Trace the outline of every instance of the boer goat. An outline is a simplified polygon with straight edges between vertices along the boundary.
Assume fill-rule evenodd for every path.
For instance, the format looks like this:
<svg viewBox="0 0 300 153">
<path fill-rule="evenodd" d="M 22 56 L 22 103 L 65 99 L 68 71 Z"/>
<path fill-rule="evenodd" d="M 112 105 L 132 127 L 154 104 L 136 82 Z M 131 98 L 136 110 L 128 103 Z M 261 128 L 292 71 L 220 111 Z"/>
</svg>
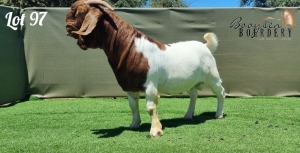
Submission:
<svg viewBox="0 0 300 153">
<path fill-rule="evenodd" d="M 66 23 L 67 35 L 77 39 L 79 47 L 83 49 L 92 48 L 99 48 L 103 49 L 119 84 L 123 90 L 127 92 L 130 107 L 132 112 L 133 118 L 130 128 L 139 128 L 141 121 L 138 107 L 139 93 L 145 91 L 146 101 L 146 108 L 152 119 L 150 132 L 150 136 L 155 137 L 163 136 L 162 126 L 158 117 L 157 108 L 159 93 L 175 94 L 187 91 L 190 96 L 190 104 L 184 118 L 191 119 L 194 114 L 195 104 L 198 94 L 197 90 L 201 89 L 203 84 L 207 84 L 217 96 L 218 102 L 216 118 L 223 118 L 224 89 L 221 84 L 221 80 L 217 68 L 215 60 L 212 54 L 216 49 L 218 45 L 218 41 L 216 35 L 212 33 L 205 34 L 204 38 L 207 42 L 206 44 L 196 41 L 179 42 L 177 43 L 166 45 L 159 42 L 139 31 L 119 17 L 112 11 L 113 9 L 109 4 L 102 0 L 78 0 L 72 6 L 66 16 Z"/>
</svg>

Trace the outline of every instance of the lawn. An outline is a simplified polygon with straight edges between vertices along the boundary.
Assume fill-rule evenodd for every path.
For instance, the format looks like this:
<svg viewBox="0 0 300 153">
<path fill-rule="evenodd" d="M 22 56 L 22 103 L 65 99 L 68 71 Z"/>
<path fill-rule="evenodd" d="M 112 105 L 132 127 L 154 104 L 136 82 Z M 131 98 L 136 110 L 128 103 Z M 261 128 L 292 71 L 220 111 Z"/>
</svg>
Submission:
<svg viewBox="0 0 300 153">
<path fill-rule="evenodd" d="M 198 102 L 196 106 L 195 118 L 192 120 L 186 120 L 182 119 L 187 108 L 189 99 L 185 98 L 161 98 L 159 102 L 159 116 L 164 128 L 164 135 L 160 138 L 147 138 L 150 127 L 150 118 L 145 107 L 145 99 L 141 99 L 140 103 L 141 117 L 143 122 L 140 129 L 135 131 L 129 129 L 128 127 L 131 121 L 131 115 L 127 100 L 124 98 L 93 98 L 71 99 L 39 100 L 31 100 L 27 102 L 19 103 L 13 106 L 0 108 L 0 153 L 23 152 L 58 152 L 62 153 L 67 152 L 162 152 L 231 152 L 300 152 L 300 98 L 268 97 L 256 97 L 252 98 L 225 98 L 225 113 L 226 115 L 224 119 L 214 119 L 214 114 L 216 110 L 216 98 L 198 98 Z"/>
</svg>

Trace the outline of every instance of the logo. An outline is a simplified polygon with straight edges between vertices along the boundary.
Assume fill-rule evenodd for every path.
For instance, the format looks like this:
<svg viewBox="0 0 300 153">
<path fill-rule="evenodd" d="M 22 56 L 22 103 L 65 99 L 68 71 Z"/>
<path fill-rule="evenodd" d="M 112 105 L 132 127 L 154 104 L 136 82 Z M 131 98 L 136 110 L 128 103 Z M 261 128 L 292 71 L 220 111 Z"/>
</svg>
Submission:
<svg viewBox="0 0 300 153">
<path fill-rule="evenodd" d="M 257 23 L 245 22 L 242 17 L 238 17 L 233 20 L 230 25 L 230 28 L 235 29 L 237 32 L 239 37 L 256 38 L 262 40 L 278 40 L 276 39 L 285 40 L 290 40 L 292 36 L 295 29 L 295 11 L 291 9 L 286 9 L 281 13 L 281 17 L 275 18 L 277 17 L 267 17 L 263 18 L 261 22 Z"/>
</svg>

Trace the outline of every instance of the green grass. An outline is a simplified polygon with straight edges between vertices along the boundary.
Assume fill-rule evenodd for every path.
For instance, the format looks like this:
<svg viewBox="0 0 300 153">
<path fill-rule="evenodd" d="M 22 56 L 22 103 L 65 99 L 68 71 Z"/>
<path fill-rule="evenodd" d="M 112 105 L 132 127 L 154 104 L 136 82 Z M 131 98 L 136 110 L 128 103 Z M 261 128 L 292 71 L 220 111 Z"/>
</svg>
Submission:
<svg viewBox="0 0 300 153">
<path fill-rule="evenodd" d="M 127 99 L 123 98 L 111 99 L 96 99 L 89 98 L 64 100 L 60 99 L 54 100 L 34 100 L 27 102 L 17 104 L 13 106 L 0 108 L 0 153 L 23 152 L 98 152 L 164 152 L 231 152 L 300 152 L 300 98 L 264 97 L 257 97 L 253 98 L 229 98 L 225 99 L 225 113 L 226 115 L 224 119 L 214 119 L 214 113 L 216 110 L 216 98 L 198 98 L 194 120 L 186 120 L 182 119 L 188 106 L 188 98 L 162 98 L 159 102 L 159 116 L 164 127 L 164 136 L 156 139 L 151 139 L 147 138 L 150 127 L 150 118 L 145 107 L 145 100 L 141 99 L 140 105 L 141 117 L 143 122 L 140 130 L 133 131 L 128 128 L 132 118 L 128 104 Z"/>
</svg>

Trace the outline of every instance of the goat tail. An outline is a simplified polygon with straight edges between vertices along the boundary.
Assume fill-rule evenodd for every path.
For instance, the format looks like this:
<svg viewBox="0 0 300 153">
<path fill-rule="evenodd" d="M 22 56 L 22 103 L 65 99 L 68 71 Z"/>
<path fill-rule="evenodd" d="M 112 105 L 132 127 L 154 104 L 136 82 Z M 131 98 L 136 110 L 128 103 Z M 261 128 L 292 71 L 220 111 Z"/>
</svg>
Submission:
<svg viewBox="0 0 300 153">
<path fill-rule="evenodd" d="M 206 45 L 211 52 L 214 53 L 216 50 L 218 46 L 218 36 L 217 38 L 216 34 L 212 33 L 207 33 L 204 35 L 204 39 L 207 41 Z"/>
</svg>

